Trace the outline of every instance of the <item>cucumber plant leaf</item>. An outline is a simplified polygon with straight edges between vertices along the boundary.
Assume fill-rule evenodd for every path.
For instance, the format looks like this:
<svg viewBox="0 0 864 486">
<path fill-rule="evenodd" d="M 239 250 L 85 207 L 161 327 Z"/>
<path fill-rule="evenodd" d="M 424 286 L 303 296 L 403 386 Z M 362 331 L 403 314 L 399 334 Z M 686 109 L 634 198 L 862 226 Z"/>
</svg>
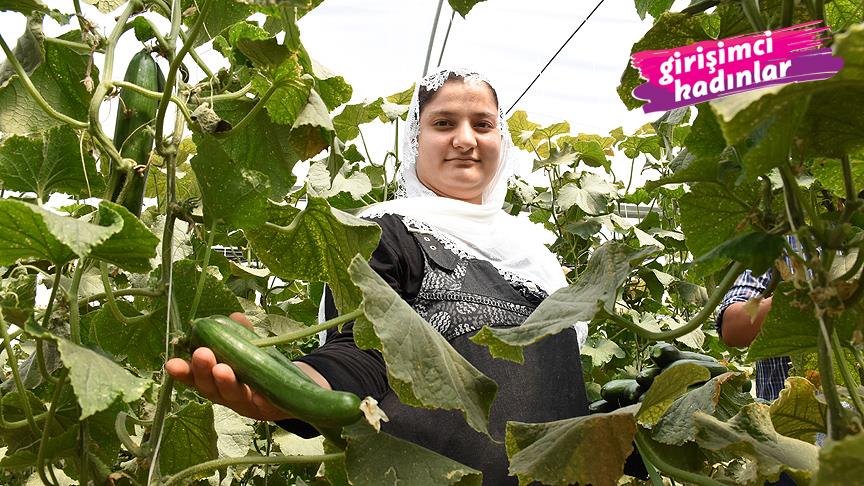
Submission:
<svg viewBox="0 0 864 486">
<path fill-rule="evenodd" d="M 864 101 L 864 25 L 858 24 L 835 36 L 833 46 L 834 56 L 843 59 L 843 68 L 831 78 L 825 80 L 781 85 L 722 98 L 712 101 L 710 106 L 719 114 L 718 118 L 727 142 L 734 144 L 752 137 L 768 123 L 774 122 L 784 124 L 783 118 L 796 111 L 807 97 L 806 110 L 795 132 L 796 143 L 803 151 L 804 157 L 836 157 L 856 151 L 864 146 L 864 114 L 858 108 Z"/>
<path fill-rule="evenodd" d="M 377 432 L 369 425 L 361 422 L 344 428 L 343 437 L 349 442 L 345 452 L 345 464 L 350 484 L 357 486 L 370 486 L 414 484 L 420 484 L 432 486 L 480 486 L 482 482 L 482 474 L 478 471 L 417 445 L 382 432 Z"/>
<path fill-rule="evenodd" d="M 122 229 L 94 248 L 90 256 L 106 261 L 126 270 L 133 272 L 145 273 L 152 269 L 151 261 L 156 255 L 156 248 L 159 242 L 159 238 L 125 207 L 107 200 L 103 200 L 98 207 L 99 221 L 110 221 L 118 216 L 122 222 Z"/>
<path fill-rule="evenodd" d="M 819 463 L 818 470 L 811 484 L 815 486 L 823 486 L 843 484 L 848 484 L 852 478 L 861 478 L 864 473 L 861 458 L 864 453 L 864 433 L 855 435 L 851 435 L 839 441 L 830 441 L 819 449 Z"/>
<path fill-rule="evenodd" d="M 817 348 L 817 332 L 819 325 L 813 306 L 807 291 L 794 289 L 794 282 L 782 282 L 773 294 L 771 311 L 766 318 L 760 331 L 748 350 L 747 359 L 754 360 L 807 352 L 815 352 Z M 850 308 L 833 318 L 835 328 L 842 342 L 851 342 L 852 336 L 859 320 L 857 308 Z"/>
<path fill-rule="evenodd" d="M 141 370 L 159 370 L 164 362 L 165 340 L 164 320 L 160 323 L 154 319 L 148 319 L 140 322 L 126 323 L 119 322 L 110 310 L 104 307 L 82 316 L 82 328 L 89 329 L 87 340 L 114 356 L 117 362 L 124 362 Z M 117 305 L 121 313 L 127 317 L 135 317 L 141 314 L 130 303 L 118 299 Z M 135 343 L 134 347 L 129 345 Z"/>
<path fill-rule="evenodd" d="M 213 406 L 209 403 L 204 404 L 193 402 L 189 402 L 181 409 L 175 413 L 168 414 L 164 424 L 162 444 L 160 448 L 159 459 L 160 470 L 164 474 L 172 474 L 197 464 L 217 458 L 218 454 L 217 443 L 217 436 L 214 426 L 214 419 Z"/>
<path fill-rule="evenodd" d="M 363 296 L 361 307 L 366 317 L 355 322 L 355 339 L 361 348 L 375 348 L 381 351 L 387 366 L 388 381 L 402 402 L 411 406 L 463 411 L 468 424 L 477 431 L 488 435 L 488 421 L 491 405 L 497 390 L 497 384 L 478 370 L 453 349 L 444 337 L 422 318 L 379 276 L 375 273 L 364 259 L 358 256 L 351 263 L 349 272 L 354 283 L 361 289 Z"/>
<path fill-rule="evenodd" d="M 826 423 L 827 407 L 824 399 L 816 396 L 817 390 L 810 381 L 802 377 L 791 376 L 786 379 L 785 388 L 781 391 L 779 396 L 770 406 L 770 416 L 774 428 L 779 434 L 808 442 L 814 443 L 817 433 L 824 433 L 826 429 Z"/>
<path fill-rule="evenodd" d="M 307 205 L 291 222 L 270 222 L 247 233 L 247 238 L 261 261 L 276 275 L 285 280 L 301 279 L 309 281 L 325 281 L 333 293 L 337 308 L 342 312 L 351 311 L 359 305 L 361 297 L 360 292 L 352 282 L 348 272 L 348 265 L 357 253 L 368 259 L 376 247 L 380 236 L 380 228 L 376 225 L 333 208 L 322 198 L 309 194 Z"/>
<path fill-rule="evenodd" d="M 64 339 L 60 338 L 57 343 L 64 365 L 69 368 L 69 379 L 81 409 L 81 420 L 109 407 L 117 398 L 125 402 L 131 402 L 141 397 L 151 384 L 150 380 L 136 377 L 110 359 L 97 352 Z"/>
<path fill-rule="evenodd" d="M 60 112 L 80 121 L 86 121 L 91 95 L 80 81 L 87 76 L 87 56 L 65 46 L 54 43 L 45 43 L 43 47 L 44 51 L 44 61 L 30 74 L 30 80 L 48 104 Z M 17 76 L 13 76 L 7 85 L 0 87 L 0 131 L 9 134 L 18 134 L 23 135 L 61 125 L 64 123 L 49 116 L 30 96 Z M 59 37 L 65 40 L 80 41 L 80 31 L 71 31 Z M 89 74 L 92 79 L 99 79 L 99 73 L 95 66 L 91 66 Z"/>
<path fill-rule="evenodd" d="M 200 34 L 195 40 L 194 46 L 199 47 L 220 34 L 227 28 L 238 22 L 242 21 L 249 17 L 253 12 L 252 8 L 243 2 L 232 0 L 207 0 L 214 3 L 210 8 L 210 13 L 205 20 Z M 197 4 L 194 0 L 182 0 L 181 4 L 183 9 L 187 14 L 183 16 L 183 21 L 186 26 L 191 28 L 197 21 L 200 15 Z"/>
<path fill-rule="evenodd" d="M 767 404 L 752 403 L 742 407 L 739 413 L 725 422 L 705 413 L 694 412 L 694 424 L 696 428 L 696 440 L 700 447 L 734 457 L 744 456 L 756 463 L 759 482 L 778 480 L 781 472 L 785 472 L 791 476 L 797 484 L 807 484 L 818 467 L 818 448 L 812 444 L 778 434 L 773 427 Z"/>
<path fill-rule="evenodd" d="M 510 473 L 519 476 L 520 484 L 533 480 L 550 485 L 591 484 L 598 486 L 615 486 L 622 475 L 625 461 L 632 451 L 636 428 L 636 421 L 628 408 L 607 414 L 596 414 L 546 423 L 534 424 L 508 422 L 506 432 L 506 443 L 510 464 Z"/>
<path fill-rule="evenodd" d="M 259 226 L 265 222 L 267 215 L 267 201 L 270 190 L 269 178 L 261 172 L 246 168 L 232 160 L 217 140 L 204 134 L 197 145 L 197 153 L 190 162 L 201 192 L 206 223 L 209 227 L 213 221 L 220 221 L 233 228 L 247 228 Z M 230 180 L 231 184 L 226 184 L 225 180 Z"/>
<path fill-rule="evenodd" d="M 709 371 L 705 368 L 696 364 L 688 363 L 663 371 L 652 383 L 646 394 L 641 407 L 636 416 L 639 424 L 651 429 L 673 402 L 677 398 L 687 392 L 688 387 L 696 383 L 706 382 L 710 377 Z"/>
<path fill-rule="evenodd" d="M 89 255 L 94 248 L 103 243 L 122 229 L 123 223 L 119 213 L 113 212 L 110 226 L 101 226 L 68 217 L 57 215 L 38 206 L 11 199 L 2 199 L 0 203 L 0 256 L 0 265 L 9 265 L 20 259 L 43 259 L 59 265 L 78 257 L 82 258 Z"/>
<path fill-rule="evenodd" d="M 698 411 L 708 415 L 716 416 L 719 420 L 726 420 L 735 414 L 740 407 L 753 401 L 749 394 L 742 393 L 741 388 L 744 378 L 733 373 L 725 373 L 711 379 L 700 387 L 679 397 L 668 407 L 663 415 L 654 424 L 652 432 L 653 439 L 661 443 L 669 445 L 681 445 L 695 440 L 694 412 Z"/>
<path fill-rule="evenodd" d="M 499 357 L 522 363 L 524 358 L 521 348 L 536 342 L 545 337 L 556 334 L 581 321 L 589 321 L 602 312 L 613 313 L 618 289 L 632 270 L 645 258 L 657 250 L 653 247 L 647 247 L 636 250 L 618 242 L 611 242 L 603 245 L 595 251 L 583 272 L 572 285 L 558 290 L 545 299 L 529 317 L 518 327 L 497 328 L 484 326 L 471 340 L 478 344 L 487 346 L 494 357 Z"/>
<path fill-rule="evenodd" d="M 269 197 L 278 201 L 291 191 L 296 179 L 292 172 L 294 166 L 298 161 L 309 159 L 327 147 L 329 142 L 324 138 L 321 130 L 317 127 L 304 127 L 297 129 L 274 123 L 264 109 L 258 113 L 244 126 L 233 129 L 227 137 L 218 139 L 230 159 L 243 168 L 260 172 L 269 178 L 271 191 Z M 251 101 L 232 101 L 215 104 L 215 111 L 224 119 L 235 125 L 251 110 L 255 103 Z M 195 144 L 200 143 L 201 136 L 194 136 Z"/>
</svg>

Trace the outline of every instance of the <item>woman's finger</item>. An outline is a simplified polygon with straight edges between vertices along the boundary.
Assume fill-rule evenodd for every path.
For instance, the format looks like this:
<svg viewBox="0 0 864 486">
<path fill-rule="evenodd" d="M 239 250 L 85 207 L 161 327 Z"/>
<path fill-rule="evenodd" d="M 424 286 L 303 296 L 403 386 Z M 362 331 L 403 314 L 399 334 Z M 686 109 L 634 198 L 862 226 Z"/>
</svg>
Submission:
<svg viewBox="0 0 864 486">
<path fill-rule="evenodd" d="M 212 368 L 213 379 L 219 393 L 225 403 L 234 408 L 234 405 L 244 408 L 248 408 L 251 404 L 251 394 L 246 386 L 238 381 L 232 368 L 226 364 L 220 363 Z"/>
<path fill-rule="evenodd" d="M 178 358 L 173 358 L 168 360 L 165 365 L 165 371 L 175 379 L 183 383 L 188 386 L 194 386 L 194 380 L 191 369 L 191 364 L 185 360 Z"/>
<path fill-rule="evenodd" d="M 212 373 L 212 369 L 217 363 L 215 356 L 210 349 L 201 347 L 196 349 L 193 353 L 191 363 L 192 375 L 194 379 L 194 385 L 202 395 L 213 401 L 221 402 L 221 398 Z"/>
</svg>

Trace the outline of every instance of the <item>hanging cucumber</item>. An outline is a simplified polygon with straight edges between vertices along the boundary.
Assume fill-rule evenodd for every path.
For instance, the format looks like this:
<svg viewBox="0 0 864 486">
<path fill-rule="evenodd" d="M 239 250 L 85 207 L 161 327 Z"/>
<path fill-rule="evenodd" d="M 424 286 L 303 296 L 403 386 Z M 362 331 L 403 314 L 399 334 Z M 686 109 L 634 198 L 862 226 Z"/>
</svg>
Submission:
<svg viewBox="0 0 864 486">
<path fill-rule="evenodd" d="M 247 384 L 266 397 L 276 405 L 292 415 L 313 425 L 317 428 L 350 424 L 361 418 L 360 399 L 352 393 L 328 390 L 300 377 L 279 359 L 275 358 L 265 350 L 259 348 L 247 341 L 245 332 L 238 332 L 236 326 L 232 326 L 211 318 L 201 318 L 193 321 L 190 334 L 191 344 L 196 347 L 207 347 L 212 350 L 218 361 L 229 365 L 234 371 L 239 380 Z"/>
<path fill-rule="evenodd" d="M 145 168 L 126 173 L 120 172 L 112 165 L 109 173 L 108 192 L 105 197 L 121 204 L 137 216 L 140 216 L 149 166 L 148 163 L 153 146 L 153 133 L 152 126 L 160 101 L 126 89 L 121 89 L 113 142 L 123 157 L 134 160 L 136 166 Z M 164 88 L 164 77 L 159 66 L 147 50 L 142 50 L 133 56 L 127 68 L 124 80 L 151 91 L 161 92 Z"/>
</svg>

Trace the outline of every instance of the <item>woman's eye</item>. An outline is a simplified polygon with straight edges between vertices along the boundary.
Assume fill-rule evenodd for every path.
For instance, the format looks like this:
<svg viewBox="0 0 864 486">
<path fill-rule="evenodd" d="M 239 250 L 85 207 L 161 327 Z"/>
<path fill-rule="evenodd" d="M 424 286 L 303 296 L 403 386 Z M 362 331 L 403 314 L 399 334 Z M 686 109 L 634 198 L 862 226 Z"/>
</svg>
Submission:
<svg viewBox="0 0 864 486">
<path fill-rule="evenodd" d="M 476 125 L 481 128 L 490 129 L 494 128 L 494 126 L 492 123 L 485 121 L 481 122 Z"/>
<path fill-rule="evenodd" d="M 445 126 L 449 126 L 449 122 L 446 120 L 438 120 L 433 122 L 433 126 L 441 127 Z"/>
</svg>

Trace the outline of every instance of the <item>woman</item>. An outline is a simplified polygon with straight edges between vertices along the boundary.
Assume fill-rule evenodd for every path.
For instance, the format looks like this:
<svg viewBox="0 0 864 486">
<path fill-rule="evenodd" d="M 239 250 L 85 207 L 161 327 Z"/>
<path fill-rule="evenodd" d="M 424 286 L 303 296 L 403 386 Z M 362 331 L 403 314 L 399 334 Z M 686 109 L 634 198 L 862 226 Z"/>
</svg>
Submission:
<svg viewBox="0 0 864 486">
<path fill-rule="evenodd" d="M 388 385 L 385 364 L 378 352 L 360 350 L 354 345 L 351 325 L 328 332 L 325 345 L 296 363 L 322 386 L 376 398 L 390 419 L 382 429 L 483 471 L 487 485 L 517 484 L 509 474 L 503 443 L 506 421 L 547 422 L 588 413 L 579 352 L 580 338 L 588 332 L 583 324 L 526 348 L 524 365 L 491 358 L 487 350 L 468 339 L 483 326 L 519 326 L 547 295 L 567 284 L 557 259 L 534 237 L 530 224 L 502 212 L 508 179 L 515 171 L 515 164 L 508 154 L 511 144 L 495 90 L 480 75 L 468 70 L 440 70 L 420 80 L 410 107 L 397 199 L 371 207 L 363 215 L 382 226 L 382 239 L 369 264 L 468 361 L 500 385 L 490 416 L 489 430 L 497 443 L 470 428 L 457 411 L 415 409 L 401 404 Z M 190 363 L 174 358 L 165 367 L 175 378 L 198 389 L 206 397 L 256 419 L 283 420 L 288 416 L 237 380 L 228 366 L 218 363 L 208 349 L 195 350 Z M 296 420 L 279 423 L 291 431 L 304 432 Z M 325 298 L 327 319 L 336 315 L 330 296 Z"/>
</svg>

